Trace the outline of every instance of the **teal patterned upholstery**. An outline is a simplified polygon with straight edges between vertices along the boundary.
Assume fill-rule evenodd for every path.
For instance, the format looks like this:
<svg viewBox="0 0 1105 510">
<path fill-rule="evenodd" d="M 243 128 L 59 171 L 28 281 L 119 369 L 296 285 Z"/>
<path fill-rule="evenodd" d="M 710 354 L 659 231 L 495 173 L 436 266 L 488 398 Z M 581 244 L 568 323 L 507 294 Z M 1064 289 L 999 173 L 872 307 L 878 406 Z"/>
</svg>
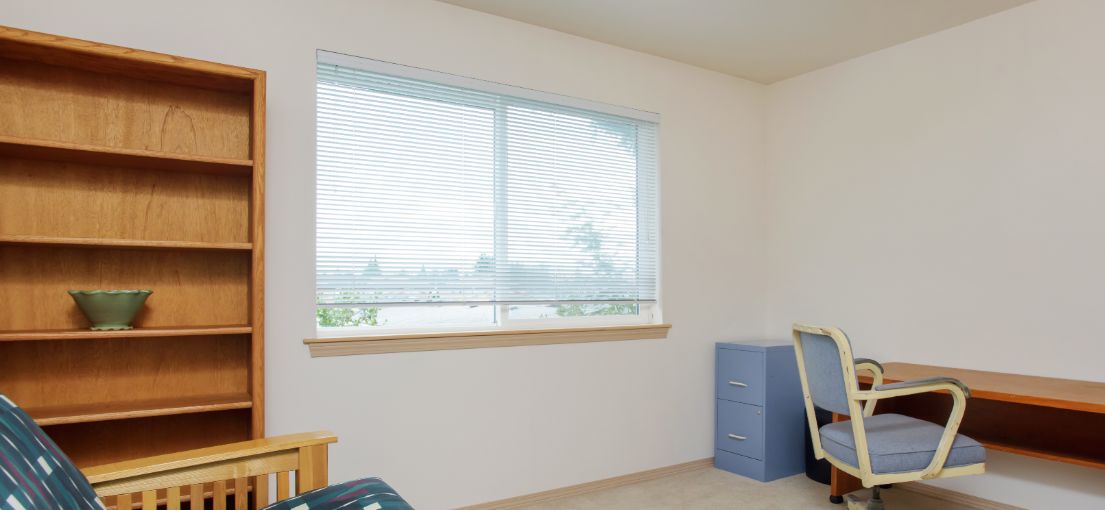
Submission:
<svg viewBox="0 0 1105 510">
<path fill-rule="evenodd" d="M 100 510 L 104 508 L 88 481 L 70 460 L 28 415 L 4 395 L 0 395 L 0 508 L 7 510 Z"/>
<path fill-rule="evenodd" d="M 411 506 L 386 483 L 378 478 L 366 478 L 333 485 L 304 493 L 268 506 L 263 510 L 329 510 L 333 509 L 364 510 L 413 510 Z"/>
<path fill-rule="evenodd" d="M 71 461 L 28 415 L 5 396 L 0 393 L 0 510 L 104 510 L 104 506 L 87 480 Z M 270 505 L 266 510 L 414 510 L 390 486 L 378 478 L 364 478 L 315 490 Z"/>
</svg>

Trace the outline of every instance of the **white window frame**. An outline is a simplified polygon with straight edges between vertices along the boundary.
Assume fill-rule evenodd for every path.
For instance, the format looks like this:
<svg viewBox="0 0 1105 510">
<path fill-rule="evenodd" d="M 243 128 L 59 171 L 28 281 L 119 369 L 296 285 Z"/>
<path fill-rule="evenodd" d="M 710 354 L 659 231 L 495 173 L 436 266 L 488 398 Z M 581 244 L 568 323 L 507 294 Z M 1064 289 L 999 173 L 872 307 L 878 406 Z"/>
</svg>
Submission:
<svg viewBox="0 0 1105 510">
<path fill-rule="evenodd" d="M 656 199 L 657 301 L 636 303 L 640 312 L 635 315 L 608 315 L 531 319 L 510 319 L 510 306 L 539 306 L 545 303 L 499 304 L 485 304 L 494 308 L 493 322 L 485 324 L 461 325 L 432 325 L 415 327 L 387 326 L 325 327 L 315 325 L 317 339 L 361 337 L 370 337 L 375 335 L 420 334 L 432 332 L 449 333 L 491 331 L 520 331 L 565 328 L 654 325 L 670 328 L 662 323 L 661 306 L 661 256 L 660 195 L 661 191 L 660 172 L 657 167 L 656 176 L 657 195 Z M 431 82 L 541 101 L 620 116 L 659 124 L 661 116 L 657 113 L 472 78 L 322 50 L 317 50 L 317 63 L 336 65 Z M 438 305 L 427 303 L 414 306 L 465 306 L 453 304 Z M 476 101 L 472 106 L 485 107 L 490 106 Z M 506 227 L 496 220 L 495 229 Z M 659 165 L 659 147 L 657 147 L 657 165 Z M 389 305 L 375 305 L 383 309 Z M 316 313 L 320 305 L 313 306 Z M 496 253 L 500 249 L 496 242 Z"/>
</svg>

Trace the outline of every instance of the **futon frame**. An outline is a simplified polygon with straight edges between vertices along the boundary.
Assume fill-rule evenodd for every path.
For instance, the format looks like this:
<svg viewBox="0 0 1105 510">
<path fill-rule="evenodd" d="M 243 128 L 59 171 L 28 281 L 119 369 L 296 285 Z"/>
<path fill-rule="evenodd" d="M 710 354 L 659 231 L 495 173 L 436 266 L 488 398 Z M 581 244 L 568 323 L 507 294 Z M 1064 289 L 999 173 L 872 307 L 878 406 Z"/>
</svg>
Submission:
<svg viewBox="0 0 1105 510">
<path fill-rule="evenodd" d="M 233 499 L 233 510 L 257 510 L 269 504 L 269 476 L 276 475 L 276 500 L 327 486 L 327 445 L 336 442 L 337 437 L 328 432 L 310 432 L 259 439 L 113 463 L 84 469 L 84 473 L 104 503 L 119 510 L 134 508 L 157 510 L 160 504 L 168 510 L 180 510 L 182 502 L 201 501 L 208 497 L 212 498 L 214 510 L 225 510 L 229 498 Z M 292 472 L 296 490 L 292 492 Z"/>
</svg>

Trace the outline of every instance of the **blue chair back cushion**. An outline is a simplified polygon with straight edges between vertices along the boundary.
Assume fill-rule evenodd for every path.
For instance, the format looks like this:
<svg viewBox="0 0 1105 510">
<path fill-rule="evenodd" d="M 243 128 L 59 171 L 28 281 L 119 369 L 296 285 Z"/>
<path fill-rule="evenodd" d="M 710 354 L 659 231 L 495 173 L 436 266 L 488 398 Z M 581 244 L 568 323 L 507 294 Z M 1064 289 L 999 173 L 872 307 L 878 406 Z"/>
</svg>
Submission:
<svg viewBox="0 0 1105 510">
<path fill-rule="evenodd" d="M 70 460 L 29 416 L 4 395 L 0 395 L 0 508 L 18 510 L 103 510 L 103 506 L 89 482 Z"/>
<path fill-rule="evenodd" d="M 844 377 L 840 359 L 840 352 L 834 340 L 830 336 L 801 332 L 799 339 L 801 343 L 802 355 L 811 399 L 816 406 L 832 412 L 844 415 L 850 415 Z"/>
<path fill-rule="evenodd" d="M 944 430 L 943 426 L 897 414 L 878 414 L 863 419 L 867 440 L 872 472 L 878 474 L 907 472 L 924 470 L 932 460 Z M 858 462 L 851 420 L 824 425 L 820 430 L 822 446 L 832 456 L 858 469 Z M 985 449 L 978 441 L 958 433 L 943 467 L 952 467 L 985 462 L 986 454 Z"/>
<path fill-rule="evenodd" d="M 413 510 L 413 508 L 386 483 L 381 479 L 373 477 L 355 480 L 318 489 L 278 502 L 265 508 L 264 510 L 331 510 L 335 509 L 362 510 Z"/>
</svg>

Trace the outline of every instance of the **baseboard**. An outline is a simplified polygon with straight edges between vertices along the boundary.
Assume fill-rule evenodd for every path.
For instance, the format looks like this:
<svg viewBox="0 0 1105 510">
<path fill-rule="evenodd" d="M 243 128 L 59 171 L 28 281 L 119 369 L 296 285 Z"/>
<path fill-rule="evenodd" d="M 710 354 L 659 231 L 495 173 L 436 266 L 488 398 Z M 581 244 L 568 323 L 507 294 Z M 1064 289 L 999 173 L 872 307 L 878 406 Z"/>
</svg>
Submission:
<svg viewBox="0 0 1105 510">
<path fill-rule="evenodd" d="M 1024 508 L 998 502 L 928 484 L 912 482 L 910 483 L 894 484 L 894 490 L 903 490 L 917 493 L 932 498 L 979 510 L 1027 510 Z"/>
<path fill-rule="evenodd" d="M 713 467 L 713 457 L 639 472 L 611 478 L 510 498 L 464 507 L 457 510 L 502 510 L 604 490 L 662 478 L 682 473 Z"/>
</svg>

